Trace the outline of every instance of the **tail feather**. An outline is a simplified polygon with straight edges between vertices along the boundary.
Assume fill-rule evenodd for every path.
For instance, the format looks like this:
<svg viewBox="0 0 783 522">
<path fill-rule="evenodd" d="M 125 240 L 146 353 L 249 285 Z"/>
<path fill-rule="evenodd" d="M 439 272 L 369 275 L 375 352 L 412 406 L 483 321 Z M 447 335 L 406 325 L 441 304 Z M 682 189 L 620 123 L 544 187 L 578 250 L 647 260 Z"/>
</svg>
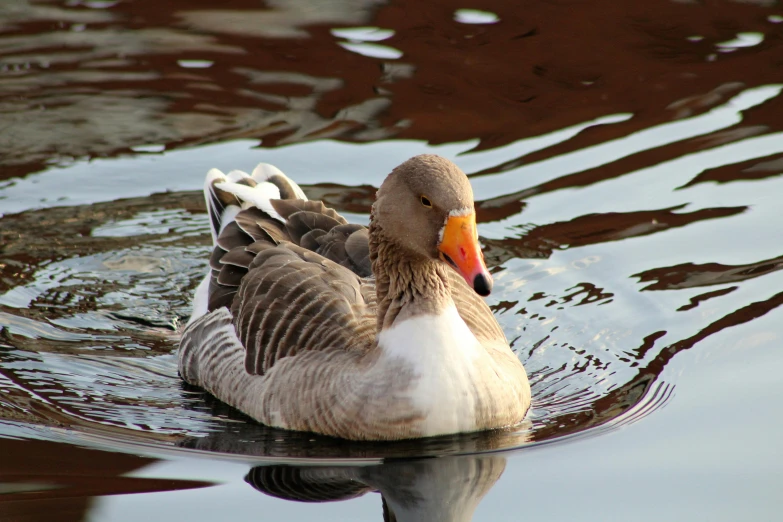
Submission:
<svg viewBox="0 0 783 522">
<path fill-rule="evenodd" d="M 225 177 L 230 182 L 235 183 L 245 178 L 250 177 L 246 172 L 236 169 L 229 172 Z"/>
<path fill-rule="evenodd" d="M 261 163 L 254 169 L 251 177 L 259 183 L 265 181 L 274 184 L 280 191 L 280 199 L 297 199 L 306 200 L 308 199 L 299 186 L 289 178 L 281 171 L 276 167 L 270 164 Z"/>
<path fill-rule="evenodd" d="M 237 225 L 253 237 L 253 233 L 261 234 L 265 232 L 275 244 L 284 228 L 283 219 L 270 203 L 272 199 L 307 199 L 299 186 L 278 169 L 270 164 L 260 163 L 253 171 L 251 175 L 239 170 L 233 170 L 226 174 L 214 167 L 206 175 L 204 186 L 204 195 L 209 215 L 213 245 L 218 246 L 218 237 L 229 224 L 234 223 L 239 212 L 254 206 L 267 215 L 280 221 L 280 230 L 273 229 L 267 220 L 267 227 L 263 229 L 252 219 L 254 215 L 245 213 Z M 188 325 L 208 313 L 210 300 L 215 298 L 210 292 L 213 268 L 218 272 L 222 269 L 224 249 L 215 249 L 211 261 L 212 267 L 196 290 L 193 312 Z"/>
<path fill-rule="evenodd" d="M 300 187 L 277 168 L 270 164 L 260 163 L 253 171 L 251 175 L 239 170 L 233 170 L 226 174 L 214 168 L 207 173 L 204 186 L 205 199 L 210 217 L 212 240 L 216 245 L 219 234 L 229 223 L 233 222 L 240 211 L 254 206 L 272 217 L 283 222 L 282 218 L 270 203 L 272 199 L 307 199 Z"/>
<path fill-rule="evenodd" d="M 271 177 L 276 175 L 280 175 L 285 177 L 285 174 L 279 169 L 273 165 L 266 163 L 259 163 L 254 169 L 251 176 L 256 182 L 260 182 L 267 181 Z"/>
<path fill-rule="evenodd" d="M 219 169 L 213 168 L 207 174 L 204 184 L 204 192 L 205 200 L 210 219 L 212 240 L 214 245 L 221 229 L 221 220 L 224 212 L 229 205 L 237 203 L 233 197 L 234 202 L 226 198 L 226 194 L 218 192 L 214 188 L 214 184 L 225 181 L 225 176 Z"/>
</svg>

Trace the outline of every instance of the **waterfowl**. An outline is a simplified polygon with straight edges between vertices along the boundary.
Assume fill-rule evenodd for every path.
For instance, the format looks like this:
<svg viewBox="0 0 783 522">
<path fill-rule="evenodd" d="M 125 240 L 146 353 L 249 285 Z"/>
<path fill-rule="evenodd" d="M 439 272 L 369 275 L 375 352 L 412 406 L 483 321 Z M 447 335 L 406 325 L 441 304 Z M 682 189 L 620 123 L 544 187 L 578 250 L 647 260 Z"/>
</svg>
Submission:
<svg viewBox="0 0 783 522">
<path fill-rule="evenodd" d="M 466 175 L 453 163 L 437 155 L 419 155 L 397 166 L 382 183 L 372 207 L 369 227 L 350 223 L 319 201 L 308 201 L 300 187 L 275 167 L 262 163 L 249 175 L 235 170 L 227 175 L 215 169 L 208 173 L 204 187 L 214 243 L 209 272 L 196 291 L 193 315 L 182 335 L 179 352 L 180 377 L 268 426 L 358 440 L 395 440 L 483 430 L 521 423 L 530 405 L 530 388 L 524 368 L 510 348 L 501 328 L 483 299 L 493 286 L 478 241 L 472 190 Z"/>
</svg>

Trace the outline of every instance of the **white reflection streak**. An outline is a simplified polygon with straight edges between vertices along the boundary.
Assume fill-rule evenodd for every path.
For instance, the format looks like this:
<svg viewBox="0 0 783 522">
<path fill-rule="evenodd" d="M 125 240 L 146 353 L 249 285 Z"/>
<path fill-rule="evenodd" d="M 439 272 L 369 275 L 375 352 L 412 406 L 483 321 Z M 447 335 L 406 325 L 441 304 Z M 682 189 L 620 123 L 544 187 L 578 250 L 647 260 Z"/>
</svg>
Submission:
<svg viewBox="0 0 783 522">
<path fill-rule="evenodd" d="M 392 47 L 383 45 L 360 42 L 351 43 L 349 42 L 338 42 L 338 45 L 349 51 L 365 56 L 369 57 L 385 59 L 398 59 L 403 55 L 402 51 Z"/>
<path fill-rule="evenodd" d="M 634 116 L 630 113 L 619 113 L 598 118 L 546 134 L 520 140 L 507 145 L 480 152 L 474 152 L 468 151 L 460 153 L 459 164 L 466 172 L 470 173 L 477 169 L 481 169 L 489 165 L 494 165 L 518 158 L 524 155 L 567 141 L 586 129 L 594 126 L 612 124 L 626 121 Z"/>
<path fill-rule="evenodd" d="M 608 164 L 639 152 L 667 145 L 727 128 L 742 121 L 742 111 L 761 104 L 779 95 L 783 89 L 783 85 L 769 85 L 746 90 L 732 98 L 726 103 L 700 115 L 660 125 L 639 131 L 627 136 L 530 164 L 505 172 L 473 179 L 474 191 L 478 192 L 483 200 L 521 190 L 555 178 Z"/>
<path fill-rule="evenodd" d="M 717 43 L 716 46 L 723 50 L 729 49 L 733 50 L 737 48 L 750 47 L 758 45 L 762 43 L 764 39 L 764 34 L 757 32 L 743 32 L 737 33 L 736 38 L 729 41 Z"/>
<path fill-rule="evenodd" d="M 499 17 L 493 12 L 475 9 L 457 9 L 454 14 L 454 20 L 460 23 L 467 24 L 493 24 L 500 21 Z"/>
<path fill-rule="evenodd" d="M 348 28 L 337 28 L 330 31 L 333 36 L 350 40 L 347 42 L 337 42 L 340 46 L 349 51 L 365 56 L 384 59 L 398 59 L 403 55 L 402 51 L 390 46 L 366 42 L 378 42 L 392 37 L 396 32 L 392 30 L 375 27 L 350 27 Z"/>
<path fill-rule="evenodd" d="M 755 137 L 714 147 L 706 150 L 698 151 L 628 174 L 639 173 L 654 169 L 665 169 L 671 171 L 694 173 L 726 165 L 739 163 L 756 158 L 768 156 L 776 153 L 783 152 L 783 132 L 779 132 Z"/>
<path fill-rule="evenodd" d="M 375 42 L 384 40 L 389 38 L 396 34 L 394 30 L 375 27 L 354 27 L 350 28 L 339 28 L 331 29 L 330 31 L 333 36 L 356 42 Z"/>
</svg>

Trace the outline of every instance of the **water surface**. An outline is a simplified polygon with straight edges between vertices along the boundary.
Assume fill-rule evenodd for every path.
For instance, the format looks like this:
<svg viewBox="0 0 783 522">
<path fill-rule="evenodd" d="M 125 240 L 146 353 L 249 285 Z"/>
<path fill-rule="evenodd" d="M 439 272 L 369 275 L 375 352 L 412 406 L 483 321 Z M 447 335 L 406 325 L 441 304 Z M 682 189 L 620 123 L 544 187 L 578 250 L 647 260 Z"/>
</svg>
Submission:
<svg viewBox="0 0 783 522">
<path fill-rule="evenodd" d="M 657 1 L 627 6 L 608 1 L 530 4 L 523 10 L 513 1 L 479 5 L 345 1 L 316 6 L 301 2 L 69 2 L 17 2 L 0 5 L 0 473 L 0 512 L 8 519 L 37 520 L 57 509 L 71 520 L 132 520 L 184 515 L 196 520 L 263 513 L 271 518 L 343 520 L 471 520 L 574 519 L 772 520 L 783 506 L 776 494 L 783 482 L 778 373 L 781 358 L 783 143 L 783 12 L 777 4 L 725 2 L 706 5 Z M 496 284 L 489 303 L 530 376 L 535 402 L 526 423 L 510 430 L 393 444 L 358 444 L 262 427 L 179 380 L 175 370 L 178 334 L 190 311 L 190 295 L 204 273 L 210 238 L 200 188 L 208 168 L 251 170 L 260 161 L 274 163 L 300 183 L 310 198 L 324 200 L 352 220 L 366 223 L 375 188 L 395 165 L 423 151 L 450 157 L 471 177 L 477 200 L 479 231 Z"/>
</svg>

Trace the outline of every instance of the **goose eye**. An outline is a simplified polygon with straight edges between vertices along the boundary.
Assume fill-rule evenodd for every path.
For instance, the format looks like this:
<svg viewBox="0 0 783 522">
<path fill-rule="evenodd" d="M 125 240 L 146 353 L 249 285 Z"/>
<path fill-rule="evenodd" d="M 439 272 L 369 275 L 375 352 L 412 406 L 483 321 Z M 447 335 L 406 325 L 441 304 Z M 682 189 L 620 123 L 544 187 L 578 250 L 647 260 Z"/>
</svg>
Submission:
<svg viewBox="0 0 783 522">
<path fill-rule="evenodd" d="M 422 195 L 420 198 L 421 203 L 424 207 L 428 208 L 432 208 L 432 204 L 430 200 L 425 196 Z"/>
</svg>

